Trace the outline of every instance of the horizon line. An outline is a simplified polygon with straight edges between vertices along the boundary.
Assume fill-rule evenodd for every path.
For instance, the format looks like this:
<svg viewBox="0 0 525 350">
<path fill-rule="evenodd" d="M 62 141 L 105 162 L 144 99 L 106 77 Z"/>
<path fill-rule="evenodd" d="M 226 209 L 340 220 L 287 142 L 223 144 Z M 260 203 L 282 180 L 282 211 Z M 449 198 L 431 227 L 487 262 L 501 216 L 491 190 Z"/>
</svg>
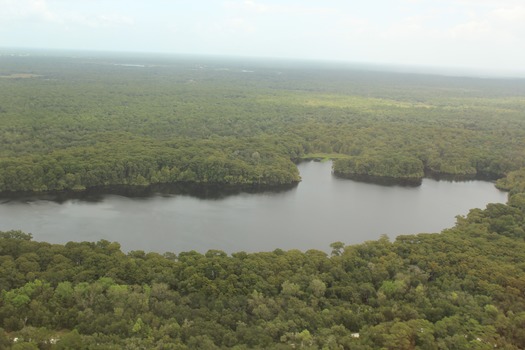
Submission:
<svg viewBox="0 0 525 350">
<path fill-rule="evenodd" d="M 23 54 L 17 51 L 47 52 L 54 53 L 84 53 L 106 55 L 144 55 L 152 57 L 177 57 L 214 58 L 238 60 L 259 61 L 299 62 L 305 64 L 316 64 L 346 66 L 346 68 L 365 68 L 370 71 L 424 75 L 433 75 L 453 77 L 459 77 L 487 79 L 503 79 L 518 80 L 525 79 L 525 69 L 518 70 L 495 68 L 452 66 L 441 66 L 422 64 L 392 62 L 358 61 L 354 61 L 343 59 L 309 58 L 244 55 L 213 53 L 198 53 L 176 52 L 124 50 L 92 49 L 64 48 L 20 47 L 8 47 L 0 46 L 0 57 L 4 55 L 6 51 L 13 51 L 10 55 Z M 60 54 L 55 57 L 65 57 Z"/>
</svg>

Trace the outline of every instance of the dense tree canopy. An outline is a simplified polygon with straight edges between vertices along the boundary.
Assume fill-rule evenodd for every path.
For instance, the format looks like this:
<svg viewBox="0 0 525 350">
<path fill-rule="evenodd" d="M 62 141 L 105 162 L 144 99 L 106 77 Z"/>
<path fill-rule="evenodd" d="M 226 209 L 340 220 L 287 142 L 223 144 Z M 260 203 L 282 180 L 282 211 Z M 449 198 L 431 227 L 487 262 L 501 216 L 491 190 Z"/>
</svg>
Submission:
<svg viewBox="0 0 525 350">
<path fill-rule="evenodd" d="M 115 185 L 143 185 L 180 182 L 252 185 L 290 184 L 301 180 L 292 161 L 316 153 L 337 154 L 334 171 L 341 176 L 356 175 L 419 179 L 426 173 L 455 175 L 500 177 L 525 165 L 525 131 L 523 113 L 525 106 L 525 80 L 476 79 L 365 71 L 335 65 L 250 62 L 151 56 L 59 57 L 34 55 L 25 57 L 0 56 L 0 192 L 13 191 L 80 190 L 89 187 Z"/>
<path fill-rule="evenodd" d="M 142 57 L 80 57 L 0 57 L 0 192 L 25 191 L 82 190 L 88 187 L 186 182 L 259 186 L 294 183 L 301 179 L 293 162 L 302 157 L 335 157 L 334 171 L 341 176 L 363 175 L 388 178 L 419 179 L 426 173 L 501 178 L 496 185 L 509 191 L 508 204 L 492 204 L 458 218 L 455 226 L 440 233 L 398 236 L 393 243 L 386 237 L 350 247 L 334 241 L 330 255 L 318 250 L 226 254 L 219 250 L 160 253 L 139 251 L 123 252 L 117 242 L 70 242 L 64 245 L 33 241 L 30 234 L 19 231 L 0 232 L 0 349 L 364 349 L 524 349 L 525 345 L 525 175 L 524 80 L 475 79 L 361 71 L 340 67 L 303 64 L 228 61 Z"/>
</svg>

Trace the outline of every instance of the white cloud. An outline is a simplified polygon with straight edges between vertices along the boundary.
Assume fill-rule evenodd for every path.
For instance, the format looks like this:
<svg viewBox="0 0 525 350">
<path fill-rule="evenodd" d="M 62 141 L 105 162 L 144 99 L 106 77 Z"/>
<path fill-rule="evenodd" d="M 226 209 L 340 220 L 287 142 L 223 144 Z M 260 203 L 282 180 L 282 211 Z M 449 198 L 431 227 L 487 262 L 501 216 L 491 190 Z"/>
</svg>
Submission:
<svg viewBox="0 0 525 350">
<path fill-rule="evenodd" d="M 281 4 L 264 4 L 260 2 L 252 0 L 245 0 L 241 1 L 228 1 L 224 2 L 224 7 L 233 10 L 262 14 L 286 14 L 295 16 L 303 14 L 315 14 L 319 15 L 329 13 L 337 13 L 336 9 L 331 7 L 311 6 L 305 5 L 302 3 L 290 3 L 285 5 Z"/>
<path fill-rule="evenodd" d="M 389 62 L 406 62 L 454 65 L 478 61 L 478 65 L 507 65 L 512 61 L 516 65 L 525 60 L 525 0 L 380 0 L 356 2 L 341 0 L 320 1 L 310 0 L 217 0 L 198 2 L 183 0 L 159 0 L 137 1 L 115 0 L 0 0 L 0 45 L 7 46 L 21 43 L 25 46 L 74 47 L 142 51 L 162 51 L 253 55 Z"/>
<path fill-rule="evenodd" d="M 238 17 L 233 17 L 231 18 L 223 19 L 208 23 L 210 22 L 205 23 L 201 21 L 195 23 L 193 30 L 199 35 L 208 39 L 215 38 L 215 40 L 223 40 L 219 38 L 229 37 L 232 40 L 237 37 L 247 37 L 256 30 L 255 26 L 251 22 L 244 18 Z"/>
<path fill-rule="evenodd" d="M 478 41 L 484 41 L 490 43 L 497 43 L 513 41 L 522 43 L 525 39 L 525 6 L 513 6 L 505 7 L 499 6 L 493 8 L 489 11 L 481 11 L 470 13 L 468 20 L 455 26 L 450 31 L 451 36 L 455 38 Z M 499 5 L 506 5 L 504 3 Z"/>
<path fill-rule="evenodd" d="M 87 16 L 85 15 L 80 15 L 76 13 L 72 13 L 64 17 L 68 23 L 76 23 L 84 25 L 93 28 L 106 28 L 126 26 L 133 25 L 135 20 L 133 18 L 116 14 L 104 14 Z"/>
<path fill-rule="evenodd" d="M 69 8 L 75 8 L 75 6 L 67 6 L 68 2 L 56 2 L 44 0 L 0 0 L 0 20 L 5 23 L 9 22 L 24 21 L 52 23 L 67 26 L 76 26 L 80 25 L 95 28 L 102 28 L 133 25 L 134 21 L 132 17 L 126 16 L 116 13 L 86 13 L 76 10 L 70 10 Z M 55 8 L 51 5 L 61 4 L 62 6 Z"/>
<path fill-rule="evenodd" d="M 226 21 L 226 28 L 230 30 L 232 30 L 236 32 L 240 32 L 245 34 L 247 33 L 254 32 L 256 27 L 247 20 L 243 18 L 233 18 Z"/>
<path fill-rule="evenodd" d="M 243 2 L 243 6 L 246 8 L 256 12 L 263 13 L 268 11 L 269 9 L 270 8 L 266 5 L 250 0 L 247 0 Z"/>
<path fill-rule="evenodd" d="M 27 19 L 49 21 L 57 21 L 57 16 L 51 11 L 49 9 L 45 0 L 0 0 L 0 18 L 3 21 L 15 21 Z"/>
<path fill-rule="evenodd" d="M 513 22 L 517 22 L 521 24 L 525 23 L 525 6 L 518 6 L 514 7 L 504 8 L 499 8 L 493 11 L 494 15 L 498 18 L 502 20 Z"/>
<path fill-rule="evenodd" d="M 465 43 L 484 42 L 489 46 L 499 41 L 518 40 L 525 41 L 525 5 L 516 6 L 516 0 L 450 0 L 440 3 L 432 3 L 427 0 L 402 0 L 406 2 L 428 3 L 424 12 L 419 12 L 415 15 L 408 15 L 394 21 L 382 32 L 381 37 L 393 40 L 412 40 L 420 38 L 449 40 L 455 42 L 461 41 Z"/>
<path fill-rule="evenodd" d="M 408 17 L 400 21 L 395 23 L 391 26 L 384 32 L 383 31 L 383 36 L 387 38 L 405 38 L 408 36 L 420 36 L 423 32 L 425 30 L 424 25 L 424 16 L 411 16 L 413 17 Z"/>
<path fill-rule="evenodd" d="M 456 26 L 449 31 L 450 36 L 453 38 L 472 40 L 481 40 L 486 41 L 490 37 L 494 35 L 494 30 L 489 21 L 485 20 L 472 20 L 460 24 Z"/>
<path fill-rule="evenodd" d="M 517 41 L 521 41 L 521 45 L 525 40 L 525 6 L 521 5 L 523 6 L 519 6 L 504 8 L 499 8 L 493 11 L 492 15 L 500 30 L 505 36 L 510 37 Z"/>
<path fill-rule="evenodd" d="M 372 24 L 366 19 L 357 18 L 348 16 L 345 16 L 344 20 L 339 22 L 341 24 L 340 28 L 344 33 L 354 35 L 361 35 L 374 32 L 374 28 Z"/>
</svg>

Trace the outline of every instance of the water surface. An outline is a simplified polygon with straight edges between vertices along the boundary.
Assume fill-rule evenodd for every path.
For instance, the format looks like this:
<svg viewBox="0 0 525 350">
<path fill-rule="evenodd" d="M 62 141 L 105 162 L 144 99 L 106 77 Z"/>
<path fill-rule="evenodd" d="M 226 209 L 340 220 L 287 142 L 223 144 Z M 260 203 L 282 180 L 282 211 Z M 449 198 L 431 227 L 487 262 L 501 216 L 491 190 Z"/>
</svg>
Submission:
<svg viewBox="0 0 525 350">
<path fill-rule="evenodd" d="M 440 231 L 453 225 L 456 215 L 466 215 L 471 208 L 483 208 L 490 202 L 506 202 L 506 193 L 496 189 L 492 183 L 480 181 L 453 182 L 424 179 L 420 187 L 384 186 L 337 178 L 331 175 L 331 163 L 308 162 L 298 165 L 303 181 L 297 187 L 281 192 L 243 193 L 217 198 L 205 198 L 188 195 L 153 195 L 145 197 L 126 197 L 112 194 L 99 196 L 94 199 L 70 199 L 59 202 L 40 198 L 4 199 L 0 205 L 0 230 L 19 229 L 33 234 L 35 240 L 61 244 L 70 241 L 97 241 L 101 239 L 120 242 L 124 251 L 134 250 L 155 251 L 161 253 L 194 250 L 205 252 L 209 249 L 219 249 L 229 253 L 239 251 L 271 251 L 275 249 L 316 249 L 328 251 L 330 243 L 337 241 L 352 244 L 379 238 L 381 234 L 386 234 L 392 239 L 398 235 Z"/>
</svg>

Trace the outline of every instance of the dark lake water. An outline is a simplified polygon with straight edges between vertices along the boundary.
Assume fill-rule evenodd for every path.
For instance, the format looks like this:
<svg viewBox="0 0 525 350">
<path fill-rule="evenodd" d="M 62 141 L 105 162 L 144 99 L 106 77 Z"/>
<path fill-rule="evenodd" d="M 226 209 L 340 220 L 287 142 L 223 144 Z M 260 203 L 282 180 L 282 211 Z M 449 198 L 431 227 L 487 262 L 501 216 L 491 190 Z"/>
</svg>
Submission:
<svg viewBox="0 0 525 350">
<path fill-rule="evenodd" d="M 424 179 L 420 187 L 384 186 L 337 178 L 331 175 L 331 163 L 307 162 L 299 165 L 302 181 L 299 185 L 286 191 L 257 193 L 241 193 L 214 199 L 185 195 L 156 194 L 144 197 L 127 197 L 116 195 L 104 195 L 87 199 L 70 199 L 59 202 L 40 198 L 0 199 L 0 230 L 20 229 L 33 234 L 35 240 L 61 244 L 70 241 L 97 241 L 101 239 L 120 242 L 124 251 L 134 250 L 155 251 L 161 253 L 194 250 L 205 252 L 209 249 L 219 249 L 229 253 L 240 251 L 248 252 L 296 249 L 316 249 L 328 251 L 330 243 L 337 241 L 353 244 L 376 239 L 385 233 L 392 239 L 398 235 L 440 231 L 453 225 L 456 215 L 464 215 L 472 208 L 483 208 L 490 202 L 506 202 L 506 192 L 498 191 L 491 182 L 477 181 L 455 182 Z"/>
</svg>

